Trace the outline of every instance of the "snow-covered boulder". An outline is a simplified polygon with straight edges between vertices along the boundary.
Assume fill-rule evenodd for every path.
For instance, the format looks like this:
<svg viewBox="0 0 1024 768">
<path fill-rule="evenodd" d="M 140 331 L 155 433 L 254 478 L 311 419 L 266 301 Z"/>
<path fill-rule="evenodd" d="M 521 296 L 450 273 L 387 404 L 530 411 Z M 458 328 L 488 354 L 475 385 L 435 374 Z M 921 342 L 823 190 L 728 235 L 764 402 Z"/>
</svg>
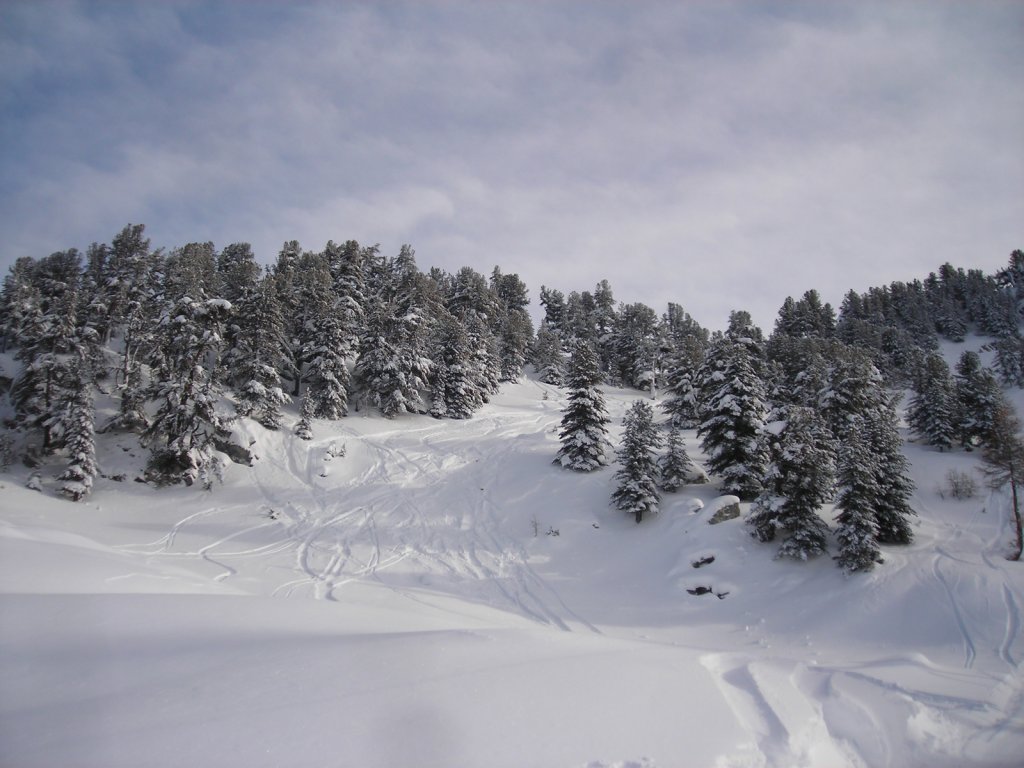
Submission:
<svg viewBox="0 0 1024 768">
<path fill-rule="evenodd" d="M 732 495 L 724 495 L 712 501 L 707 508 L 711 515 L 707 523 L 714 525 L 740 516 L 740 501 L 739 497 Z"/>
</svg>

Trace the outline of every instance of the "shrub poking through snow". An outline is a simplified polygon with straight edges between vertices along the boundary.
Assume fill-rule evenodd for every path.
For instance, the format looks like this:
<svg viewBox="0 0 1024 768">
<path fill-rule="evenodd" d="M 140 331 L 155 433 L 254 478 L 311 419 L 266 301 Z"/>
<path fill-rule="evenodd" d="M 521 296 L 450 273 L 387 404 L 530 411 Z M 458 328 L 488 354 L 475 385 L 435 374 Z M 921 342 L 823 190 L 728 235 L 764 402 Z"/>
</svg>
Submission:
<svg viewBox="0 0 1024 768">
<path fill-rule="evenodd" d="M 942 496 L 948 495 L 955 499 L 960 500 L 973 498 L 976 494 L 978 490 L 978 482 L 974 475 L 968 472 L 951 469 L 946 474 L 944 487 L 941 493 Z"/>
</svg>

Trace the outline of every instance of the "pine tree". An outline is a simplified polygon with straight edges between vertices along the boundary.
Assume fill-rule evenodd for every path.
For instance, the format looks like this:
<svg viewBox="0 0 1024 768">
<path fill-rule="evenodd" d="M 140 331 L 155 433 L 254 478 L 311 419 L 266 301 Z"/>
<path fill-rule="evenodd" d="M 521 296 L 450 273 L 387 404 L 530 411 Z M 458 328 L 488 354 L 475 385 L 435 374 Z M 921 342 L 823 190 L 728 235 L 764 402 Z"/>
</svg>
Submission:
<svg viewBox="0 0 1024 768">
<path fill-rule="evenodd" d="M 959 440 L 962 446 L 969 449 L 973 446 L 982 442 L 991 427 L 995 411 L 1003 399 L 1003 393 L 993 373 L 982 366 L 980 358 L 976 352 L 964 351 L 956 366 L 955 386 L 960 418 L 957 425 Z"/>
<path fill-rule="evenodd" d="M 37 290 L 32 283 L 32 277 L 35 270 L 35 260 L 30 257 L 19 257 L 10 268 L 4 279 L 3 288 L 0 296 L 0 353 L 5 353 L 13 345 L 19 345 L 26 320 L 26 313 L 31 314 L 38 310 Z"/>
<path fill-rule="evenodd" d="M 1024 547 L 1024 534 L 1022 534 L 1022 517 L 1019 500 L 1018 487 L 1024 480 L 1024 440 L 1020 436 L 1021 425 L 1011 405 L 1003 401 L 995 411 L 991 427 L 985 438 L 982 450 L 983 469 L 992 487 L 996 489 L 1009 485 L 1011 490 L 1012 504 L 1016 541 L 1009 559 L 1020 561 Z"/>
<path fill-rule="evenodd" d="M 159 334 L 160 352 L 149 397 L 158 404 L 150 424 L 143 434 L 144 441 L 152 450 L 148 469 L 151 477 L 159 483 L 184 482 L 187 486 L 198 480 L 207 488 L 219 477 L 221 466 L 215 454 L 215 441 L 226 437 L 229 419 L 219 411 L 221 388 L 212 373 L 212 363 L 217 357 L 222 343 L 221 330 L 230 310 L 230 303 L 220 299 L 198 301 L 186 296 L 178 301 L 162 322 Z"/>
<path fill-rule="evenodd" d="M 432 406 L 429 413 L 437 418 L 450 418 L 461 419 L 470 418 L 476 410 L 483 405 L 483 393 L 475 380 L 469 338 L 459 320 L 449 315 L 440 319 L 435 332 L 433 362 Z"/>
<path fill-rule="evenodd" d="M 389 419 L 403 412 L 415 412 L 423 408 L 419 390 L 427 388 L 429 377 L 429 359 L 421 353 L 413 337 L 419 331 L 411 325 L 414 321 L 406 317 L 395 318 L 389 305 L 377 304 L 370 308 L 355 370 L 355 383 L 362 397 L 371 404 L 379 408 L 382 415 Z"/>
<path fill-rule="evenodd" d="M 303 440 L 311 440 L 313 436 L 312 427 L 312 420 L 315 418 L 314 413 L 314 404 L 307 391 L 306 396 L 302 398 L 300 409 L 300 417 L 294 429 L 296 436 Z"/>
<path fill-rule="evenodd" d="M 42 434 L 42 451 L 49 453 L 63 446 L 64 420 L 63 403 L 68 399 L 68 390 L 77 387 L 71 376 L 73 353 L 81 346 L 76 330 L 76 315 L 80 268 L 80 259 L 77 251 L 73 249 L 65 252 L 57 252 L 37 263 L 32 275 L 33 290 L 23 296 L 21 327 L 19 331 L 17 359 L 24 365 L 12 384 L 11 397 L 19 423 L 31 429 L 38 429 Z"/>
<path fill-rule="evenodd" d="M 611 447 L 608 441 L 607 430 L 608 419 L 603 395 L 597 387 L 601 380 L 597 358 L 591 346 L 579 341 L 572 351 L 566 384 L 569 389 L 568 402 L 563 412 L 560 435 L 561 446 L 555 461 L 565 468 L 585 472 L 593 471 L 607 464 Z"/>
<path fill-rule="evenodd" d="M 694 384 L 694 372 L 688 359 L 677 357 L 673 360 L 668 371 L 666 385 L 666 396 L 662 403 L 662 408 L 669 417 L 671 425 L 677 429 L 687 429 L 695 427 L 699 423 L 698 402 L 698 392 Z"/>
<path fill-rule="evenodd" d="M 498 339 L 498 352 L 501 381 L 515 382 L 520 378 L 533 337 L 533 326 L 526 308 L 529 303 L 527 287 L 517 274 L 504 275 L 496 265 L 490 279 L 490 288 L 497 300 L 498 306 L 496 320 L 492 325 Z"/>
<path fill-rule="evenodd" d="M 267 429 L 279 429 L 282 419 L 281 408 L 290 398 L 283 392 L 280 372 L 287 362 L 287 342 L 284 336 L 284 326 L 273 278 L 266 277 L 239 297 L 235 315 L 237 322 L 235 337 L 237 354 L 233 359 L 230 375 L 237 391 L 236 406 L 240 415 L 253 417 Z"/>
<path fill-rule="evenodd" d="M 95 453 L 94 413 L 92 391 L 92 376 L 85 356 L 81 355 L 78 361 L 73 365 L 71 374 L 72 382 L 64 408 L 65 437 L 64 444 L 69 463 L 58 479 L 63 481 L 61 492 L 74 501 L 79 501 L 91 492 L 94 478 L 98 472 Z"/>
<path fill-rule="evenodd" d="M 367 269 L 367 304 L 365 312 L 365 323 L 360 341 L 360 352 L 355 366 L 354 383 L 362 399 L 379 408 L 382 415 L 389 419 L 403 412 L 423 412 L 421 392 L 427 389 L 431 374 L 431 362 L 426 348 L 431 320 L 431 309 L 428 305 L 427 281 L 416 268 L 411 249 L 404 249 L 396 261 L 370 259 Z"/>
<path fill-rule="evenodd" d="M 145 296 L 152 291 L 152 275 L 155 263 L 161 255 L 150 250 L 150 239 L 144 237 L 145 226 L 141 224 L 136 225 L 128 224 L 113 239 L 96 277 L 98 285 L 97 310 L 94 315 L 97 329 L 101 337 L 101 343 L 107 343 L 119 327 L 128 322 L 130 316 L 143 302 Z M 137 350 L 125 349 L 125 355 L 134 354 Z"/>
<path fill-rule="evenodd" d="M 669 424 L 666 445 L 666 453 L 659 459 L 660 489 L 666 492 L 674 492 L 689 482 L 694 472 L 694 465 L 686 451 L 681 431 Z"/>
<path fill-rule="evenodd" d="M 653 410 L 649 403 L 638 400 L 628 410 L 624 419 L 624 431 L 622 443 L 616 455 L 622 467 L 615 476 L 619 483 L 611 498 L 618 508 L 634 515 L 636 523 L 640 523 L 644 516 L 657 513 L 660 502 L 658 487 L 659 474 L 655 451 L 661 445 L 661 438 L 653 423 Z"/>
<path fill-rule="evenodd" d="M 547 328 L 565 341 L 563 334 L 566 310 L 564 293 L 556 289 L 548 289 L 542 284 L 539 295 L 539 303 L 544 309 L 543 323 Z"/>
<path fill-rule="evenodd" d="M 517 382 L 521 376 L 533 335 L 533 328 L 528 314 L 523 310 L 505 310 L 502 315 L 498 337 L 498 353 L 501 382 Z"/>
<path fill-rule="evenodd" d="M 858 417 L 841 446 L 838 470 L 838 489 L 836 499 L 838 529 L 836 534 L 839 545 L 837 564 L 848 573 L 871 570 L 876 563 L 882 562 L 877 542 L 877 532 L 874 514 L 881 492 L 877 479 L 882 473 L 878 460 L 865 440 L 863 420 Z"/>
<path fill-rule="evenodd" d="M 778 556 L 804 560 L 824 553 L 827 549 L 828 528 L 817 511 L 831 496 L 834 484 L 836 447 L 827 428 L 812 409 L 792 405 L 785 413 L 786 418 L 772 444 L 772 460 L 765 477 L 765 488 L 755 502 L 747 521 L 755 538 L 762 542 L 773 540 L 780 530 L 787 535 L 778 552 Z"/>
<path fill-rule="evenodd" d="M 909 464 L 903 452 L 896 411 L 891 401 L 886 400 L 876 408 L 863 413 L 865 437 L 877 461 L 877 471 L 876 481 L 879 488 L 879 494 L 874 513 L 878 542 L 885 544 L 910 544 L 914 538 L 908 519 L 916 514 L 908 503 L 915 487 L 909 477 Z"/>
<path fill-rule="evenodd" d="M 751 344 L 740 338 L 733 339 L 727 336 L 713 344 L 698 375 L 703 418 L 698 430 L 702 448 L 708 458 L 707 469 L 722 478 L 724 492 L 750 499 L 760 493 L 769 458 L 763 434 L 767 408 L 764 384 L 758 372 L 761 362 L 756 357 Z"/>
<path fill-rule="evenodd" d="M 501 375 L 500 362 L 496 349 L 496 340 L 481 316 L 474 312 L 468 311 L 459 316 L 465 329 L 469 352 L 469 369 L 473 383 L 485 402 L 489 401 L 490 396 L 499 390 Z"/>
<path fill-rule="evenodd" d="M 657 315 L 653 309 L 641 303 L 637 303 L 623 306 L 618 314 L 616 325 L 613 331 L 617 379 L 627 386 L 649 391 L 652 395 L 656 395 L 660 371 L 659 348 L 657 331 L 658 321 Z"/>
<path fill-rule="evenodd" d="M 546 325 L 542 325 L 537 334 L 531 354 L 532 364 L 541 382 L 552 385 L 559 386 L 563 384 L 565 363 L 563 349 L 558 336 L 549 329 Z"/>
<path fill-rule="evenodd" d="M 285 361 L 281 372 L 283 377 L 291 381 L 290 394 L 297 398 L 301 389 L 301 375 L 303 363 L 301 359 L 301 330 L 304 322 L 301 272 L 300 265 L 303 255 L 299 241 L 292 240 L 284 243 L 272 270 L 273 280 L 284 323 L 284 334 L 287 344 Z"/>
<path fill-rule="evenodd" d="M 851 346 L 835 350 L 834 361 L 827 371 L 824 383 L 817 396 L 817 407 L 836 438 L 842 441 L 857 418 L 871 411 L 884 407 L 887 401 L 881 374 L 865 350 Z"/>
<path fill-rule="evenodd" d="M 916 378 L 914 396 L 910 402 L 907 414 L 908 421 L 913 431 L 928 444 L 938 447 L 940 451 L 951 448 L 957 433 L 957 425 L 961 422 L 955 388 L 948 365 L 938 354 L 929 354 Z"/>
<path fill-rule="evenodd" d="M 1004 384 L 1019 387 L 1024 386 L 1024 339 L 1015 331 L 986 345 L 985 348 L 995 352 L 994 366 Z"/>
<path fill-rule="evenodd" d="M 345 354 L 347 345 L 348 335 L 332 303 L 325 301 L 314 309 L 306 324 L 307 330 L 306 343 L 303 350 L 303 357 L 309 362 L 304 378 L 308 386 L 307 395 L 312 402 L 314 415 L 319 418 L 333 420 L 342 418 L 348 411 L 348 390 L 350 386 L 350 377 Z"/>
</svg>

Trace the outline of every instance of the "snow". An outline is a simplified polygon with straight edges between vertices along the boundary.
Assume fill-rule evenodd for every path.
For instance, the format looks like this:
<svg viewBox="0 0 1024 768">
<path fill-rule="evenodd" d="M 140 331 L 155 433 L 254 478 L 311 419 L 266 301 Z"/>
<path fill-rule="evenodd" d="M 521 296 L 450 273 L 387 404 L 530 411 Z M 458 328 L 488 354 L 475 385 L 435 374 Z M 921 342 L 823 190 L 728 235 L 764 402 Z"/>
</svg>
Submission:
<svg viewBox="0 0 1024 768">
<path fill-rule="evenodd" d="M 975 471 L 977 455 L 906 446 L 916 484 L 913 546 L 882 548 L 886 562 L 868 574 L 846 576 L 828 557 L 801 563 L 774 560 L 775 546 L 755 543 L 739 519 L 708 526 L 714 512 L 738 499 L 721 496 L 717 484 L 687 486 L 663 498 L 660 513 L 640 523 L 610 505 L 614 467 L 582 475 L 553 466 L 565 392 L 526 379 L 505 387 L 470 420 L 450 421 L 406 414 L 390 421 L 362 411 L 338 422 L 316 421 L 311 442 L 293 436 L 294 406 L 278 432 L 241 419 L 236 438 L 259 458 L 252 467 L 231 464 L 213 491 L 134 484 L 147 455 L 128 434 L 102 436 L 93 495 L 77 505 L 59 498 L 58 465 L 42 470 L 41 493 L 24 488 L 30 470 L 14 466 L 0 477 L 0 766 L 246 765 L 643 767 L 706 766 L 946 767 L 1019 765 L 1024 751 L 1024 640 L 1020 640 L 1024 566 L 1003 559 L 1012 536 L 1004 493 L 957 501 L 940 492 L 947 470 Z M 636 392 L 607 390 L 614 442 Z"/>
</svg>

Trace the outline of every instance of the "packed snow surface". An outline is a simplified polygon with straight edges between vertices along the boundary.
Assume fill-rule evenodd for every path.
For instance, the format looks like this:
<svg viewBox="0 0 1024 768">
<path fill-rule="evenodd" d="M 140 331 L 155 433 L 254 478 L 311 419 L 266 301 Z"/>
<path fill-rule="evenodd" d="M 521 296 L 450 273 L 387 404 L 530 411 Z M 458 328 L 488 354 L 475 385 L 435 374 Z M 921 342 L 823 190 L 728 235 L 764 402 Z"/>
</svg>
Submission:
<svg viewBox="0 0 1024 768">
<path fill-rule="evenodd" d="M 754 543 L 738 519 L 706 524 L 724 502 L 714 485 L 689 486 L 665 497 L 660 514 L 639 524 L 609 504 L 615 467 L 583 475 L 553 466 L 563 391 L 529 380 L 507 387 L 469 421 L 408 416 L 389 421 L 367 412 L 316 425 L 312 442 L 240 421 L 237 435 L 259 457 L 252 467 L 230 464 L 223 484 L 207 492 L 193 488 L 156 489 L 133 481 L 146 457 L 131 435 L 104 436 L 100 448 L 101 477 L 88 501 L 76 504 L 56 498 L 57 482 L 44 475 L 41 493 L 24 488 L 29 470 L 15 466 L 0 478 L 0 766 L 478 766 L 626 768 L 805 766 L 827 768 L 1018 766 L 1024 762 L 1024 642 L 1021 635 L 1024 565 L 1004 559 L 1012 538 L 1005 494 L 983 492 L 961 501 L 939 493 L 947 470 L 974 471 L 975 455 L 907 446 L 917 484 L 913 546 L 884 549 L 885 563 L 870 574 L 845 577 L 827 557 L 804 563 L 773 560 L 774 546 Z M 638 393 L 608 390 L 608 407 L 615 426 Z M 691 458 L 702 461 L 692 431 L 686 438 Z"/>
</svg>

